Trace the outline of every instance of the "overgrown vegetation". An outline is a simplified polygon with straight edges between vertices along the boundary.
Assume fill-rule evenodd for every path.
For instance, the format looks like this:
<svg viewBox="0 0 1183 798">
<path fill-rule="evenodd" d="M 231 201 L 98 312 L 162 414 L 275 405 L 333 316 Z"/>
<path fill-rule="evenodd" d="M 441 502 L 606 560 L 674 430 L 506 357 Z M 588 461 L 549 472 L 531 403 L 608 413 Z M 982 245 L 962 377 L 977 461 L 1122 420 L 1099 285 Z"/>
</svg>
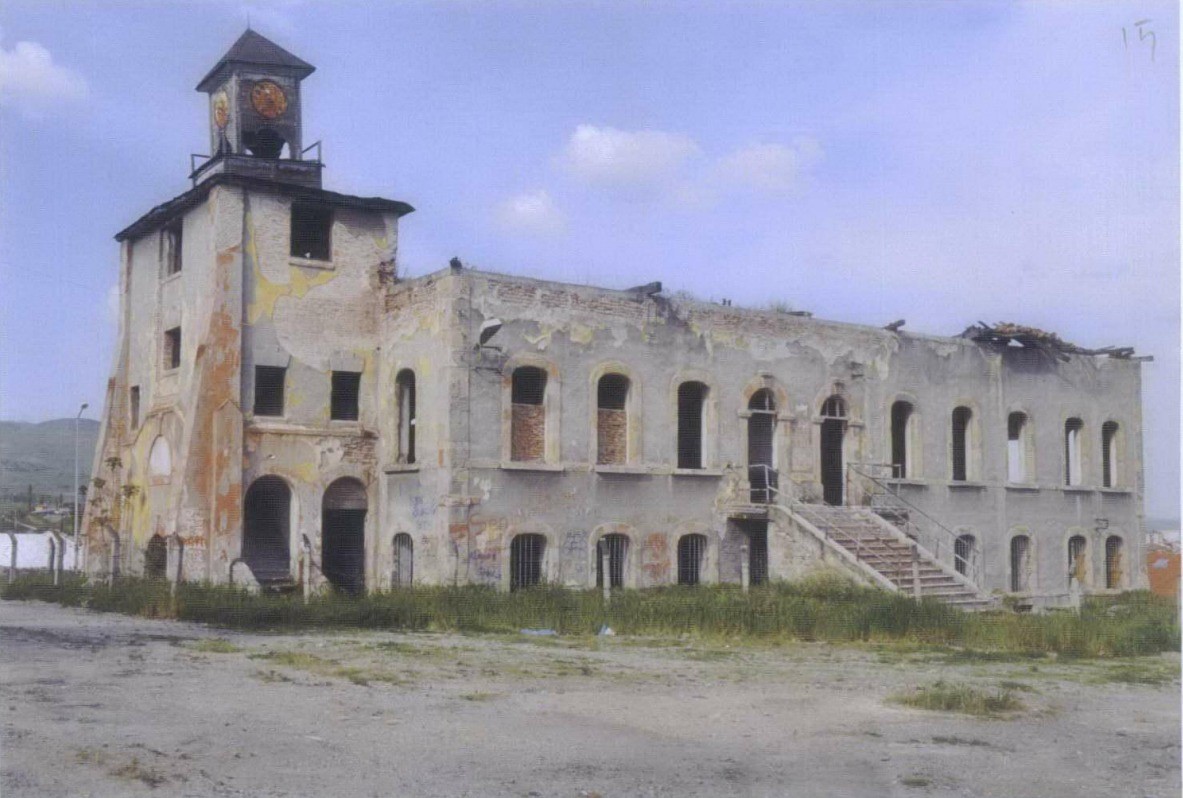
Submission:
<svg viewBox="0 0 1183 798">
<path fill-rule="evenodd" d="M 920 687 L 911 692 L 893 696 L 888 700 L 907 706 L 934 711 L 955 712 L 980 716 L 997 716 L 1022 710 L 1026 707 L 1011 691 L 1004 689 L 988 692 L 966 685 L 953 685 L 940 680 L 931 685 Z"/>
<path fill-rule="evenodd" d="M 867 641 L 943 649 L 949 658 L 1017 660 L 1053 655 L 1064 657 L 1124 657 L 1178 649 L 1181 643 L 1176 603 L 1142 591 L 1087 599 L 1079 612 L 1016 615 L 1008 612 L 966 613 L 935 601 L 916 602 L 903 595 L 857 586 L 838 578 L 820 578 L 762 586 L 744 594 L 737 586 L 671 587 L 616 593 L 606 605 L 599 592 L 549 588 L 509 593 L 483 587 L 416 587 L 354 598 L 335 594 L 318 595 L 305 604 L 299 596 L 257 595 L 228 586 L 184 583 L 170 596 L 169 583 L 124 577 L 113 585 L 89 583 L 71 574 L 56 588 L 45 574 L 22 576 L 0 589 L 4 599 L 37 599 L 98 610 L 202 622 L 226 628 L 264 630 L 311 628 L 353 628 L 512 633 L 528 628 L 551 629 L 562 635 L 593 635 L 606 625 L 620 635 L 729 637 L 775 640 Z"/>
</svg>

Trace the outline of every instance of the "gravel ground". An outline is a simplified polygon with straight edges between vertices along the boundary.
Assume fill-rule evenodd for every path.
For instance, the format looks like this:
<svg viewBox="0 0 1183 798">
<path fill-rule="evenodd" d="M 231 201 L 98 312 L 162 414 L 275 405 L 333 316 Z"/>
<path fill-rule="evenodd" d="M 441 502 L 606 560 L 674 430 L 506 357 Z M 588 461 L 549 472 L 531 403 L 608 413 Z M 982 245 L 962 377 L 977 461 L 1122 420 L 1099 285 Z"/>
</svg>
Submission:
<svg viewBox="0 0 1183 798">
<path fill-rule="evenodd" d="M 805 643 L 771 646 L 633 639 L 373 633 L 241 634 L 188 624 L 93 613 L 34 602 L 0 602 L 0 686 L 3 710 L 1 792 L 5 798 L 71 796 L 602 796 L 1171 796 L 1180 795 L 1179 656 L 1172 655 L 1114 662 L 962 661 L 943 652 Z M 1000 719 L 904 708 L 887 697 L 938 681 L 992 690 L 1010 688 L 1026 708 Z"/>
</svg>

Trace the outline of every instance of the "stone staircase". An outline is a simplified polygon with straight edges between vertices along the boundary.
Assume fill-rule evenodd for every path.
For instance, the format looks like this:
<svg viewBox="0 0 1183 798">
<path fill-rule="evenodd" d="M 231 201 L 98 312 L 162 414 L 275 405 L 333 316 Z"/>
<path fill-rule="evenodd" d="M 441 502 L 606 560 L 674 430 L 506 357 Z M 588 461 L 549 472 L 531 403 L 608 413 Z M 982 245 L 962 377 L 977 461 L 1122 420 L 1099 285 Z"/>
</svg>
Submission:
<svg viewBox="0 0 1183 798">
<path fill-rule="evenodd" d="M 890 583 L 896 590 L 918 598 L 934 598 L 967 611 L 996 608 L 997 599 L 982 592 L 972 581 L 919 545 L 896 526 L 869 508 L 794 503 L 783 508 L 797 521 L 842 549 L 861 565 L 872 570 L 881 578 L 875 581 Z"/>
</svg>

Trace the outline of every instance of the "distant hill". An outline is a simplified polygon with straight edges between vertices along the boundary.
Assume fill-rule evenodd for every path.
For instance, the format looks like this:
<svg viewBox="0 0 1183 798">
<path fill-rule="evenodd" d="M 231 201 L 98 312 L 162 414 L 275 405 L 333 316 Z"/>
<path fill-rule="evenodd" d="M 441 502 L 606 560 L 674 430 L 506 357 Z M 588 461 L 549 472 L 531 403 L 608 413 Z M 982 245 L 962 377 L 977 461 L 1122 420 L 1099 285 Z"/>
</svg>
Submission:
<svg viewBox="0 0 1183 798">
<path fill-rule="evenodd" d="M 74 481 L 74 418 L 63 418 L 37 423 L 0 421 L 0 498 L 16 494 L 23 495 L 31 484 L 35 495 L 45 494 L 55 497 L 59 494 L 72 495 Z M 88 483 L 93 454 L 100 428 L 99 421 L 83 418 L 78 425 L 80 485 Z"/>
</svg>

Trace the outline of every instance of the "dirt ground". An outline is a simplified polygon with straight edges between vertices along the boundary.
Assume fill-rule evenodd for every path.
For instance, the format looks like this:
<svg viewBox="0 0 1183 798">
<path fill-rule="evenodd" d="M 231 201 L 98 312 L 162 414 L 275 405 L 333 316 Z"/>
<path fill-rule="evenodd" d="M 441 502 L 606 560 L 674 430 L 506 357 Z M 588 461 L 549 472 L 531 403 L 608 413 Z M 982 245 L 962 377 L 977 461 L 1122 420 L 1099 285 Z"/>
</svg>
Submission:
<svg viewBox="0 0 1183 798">
<path fill-rule="evenodd" d="M 0 673 L 3 713 L 1 793 L 7 798 L 69 796 L 632 796 L 1171 796 L 1180 795 L 1179 656 L 1105 662 L 962 661 L 955 653 L 806 643 L 766 646 L 657 640 L 375 633 L 241 634 L 192 625 L 100 614 L 33 602 L 0 602 Z M 994 690 L 1009 686 L 1026 708 L 1000 719 L 900 707 L 887 697 L 940 680 Z"/>
</svg>

